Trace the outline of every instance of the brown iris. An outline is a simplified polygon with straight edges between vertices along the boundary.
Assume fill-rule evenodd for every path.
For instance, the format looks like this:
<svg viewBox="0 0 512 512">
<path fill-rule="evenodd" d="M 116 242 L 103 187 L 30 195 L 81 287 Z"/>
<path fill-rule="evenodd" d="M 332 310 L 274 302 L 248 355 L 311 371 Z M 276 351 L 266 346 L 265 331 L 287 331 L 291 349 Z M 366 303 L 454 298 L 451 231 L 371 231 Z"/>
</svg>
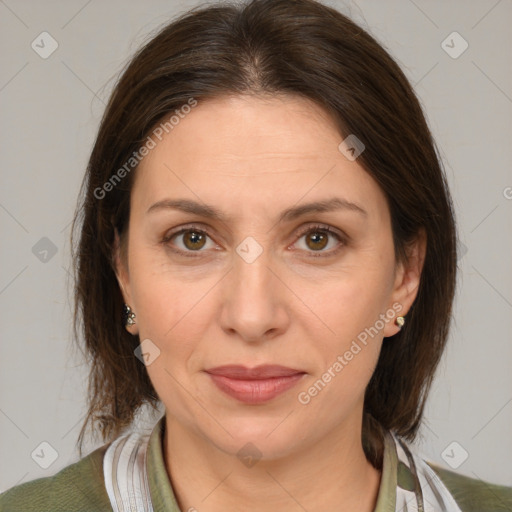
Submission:
<svg viewBox="0 0 512 512">
<path fill-rule="evenodd" d="M 306 242 L 309 248 L 315 250 L 323 249 L 326 245 L 328 240 L 328 234 L 318 231 L 314 231 L 306 236 Z M 311 240 L 312 244 L 309 243 Z"/>
<path fill-rule="evenodd" d="M 202 233 L 194 231 L 188 231 L 183 234 L 183 240 L 184 244 L 188 249 L 193 250 L 201 249 L 204 246 L 206 239 L 205 235 Z"/>
</svg>

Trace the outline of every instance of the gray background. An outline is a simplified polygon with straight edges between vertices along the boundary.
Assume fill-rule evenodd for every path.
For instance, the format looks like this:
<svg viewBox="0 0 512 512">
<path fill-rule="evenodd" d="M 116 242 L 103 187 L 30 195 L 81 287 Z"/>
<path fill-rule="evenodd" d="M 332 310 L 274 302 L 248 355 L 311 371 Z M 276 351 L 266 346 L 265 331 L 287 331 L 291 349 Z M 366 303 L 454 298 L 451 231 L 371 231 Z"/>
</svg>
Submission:
<svg viewBox="0 0 512 512">
<path fill-rule="evenodd" d="M 1 155 L 0 208 L 1 245 L 0 276 L 0 338 L 2 343 L 0 365 L 0 491 L 20 483 L 52 474 L 79 458 L 74 445 L 85 411 L 86 368 L 71 344 L 70 259 L 69 241 L 70 225 L 80 183 L 102 112 L 116 74 L 151 31 L 197 1 L 42 1 L 0 0 L 1 63 L 0 67 Z M 429 398 L 428 407 L 418 443 L 425 457 L 474 477 L 512 486 L 512 296 L 511 237 L 512 202 L 511 145 L 512 121 L 512 42 L 511 38 L 512 4 L 511 0 L 447 1 L 406 0 L 345 2 L 330 0 L 331 4 L 368 29 L 397 59 L 417 91 L 440 149 L 454 197 L 459 227 L 462 253 L 454 323 L 448 347 Z M 59 43 L 56 51 L 44 60 L 30 46 L 46 30 Z M 470 44 L 467 50 L 455 59 L 448 54 L 441 43 L 455 30 Z M 47 441 L 59 456 L 46 470 L 38 464 L 50 462 L 53 450 L 39 443 Z M 445 42 L 457 53 L 463 42 L 452 37 Z M 100 443 L 87 445 L 87 453 Z"/>
</svg>

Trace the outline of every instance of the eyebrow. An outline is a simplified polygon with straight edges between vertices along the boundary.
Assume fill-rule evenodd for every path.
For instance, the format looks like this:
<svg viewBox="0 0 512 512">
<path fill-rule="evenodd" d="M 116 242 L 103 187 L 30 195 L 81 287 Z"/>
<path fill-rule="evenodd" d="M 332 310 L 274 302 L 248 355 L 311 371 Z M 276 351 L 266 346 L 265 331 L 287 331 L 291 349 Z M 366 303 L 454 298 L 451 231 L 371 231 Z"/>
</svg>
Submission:
<svg viewBox="0 0 512 512">
<path fill-rule="evenodd" d="M 342 198 L 335 197 L 327 200 L 312 202 L 286 209 L 280 214 L 278 222 L 290 221 L 310 213 L 316 213 L 343 210 L 354 212 L 367 217 L 367 213 L 361 206 Z M 230 217 L 218 209 L 213 206 L 187 199 L 164 199 L 150 206 L 146 213 L 155 212 L 161 210 L 174 209 L 221 221 L 222 222 L 229 222 Z"/>
</svg>

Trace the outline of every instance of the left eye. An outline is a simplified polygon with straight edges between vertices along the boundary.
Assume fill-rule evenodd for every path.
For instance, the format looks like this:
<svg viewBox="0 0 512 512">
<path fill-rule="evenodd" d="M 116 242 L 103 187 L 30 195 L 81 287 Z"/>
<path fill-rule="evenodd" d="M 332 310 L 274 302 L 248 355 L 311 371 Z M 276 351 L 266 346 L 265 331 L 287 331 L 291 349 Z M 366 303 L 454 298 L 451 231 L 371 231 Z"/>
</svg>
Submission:
<svg viewBox="0 0 512 512">
<path fill-rule="evenodd" d="M 300 236 L 298 243 L 303 240 L 301 249 L 308 251 L 319 252 L 330 252 L 323 249 L 331 249 L 337 245 L 332 239 L 335 238 L 339 243 L 343 241 L 340 236 L 329 228 L 325 227 L 315 227 L 307 231 Z"/>
</svg>

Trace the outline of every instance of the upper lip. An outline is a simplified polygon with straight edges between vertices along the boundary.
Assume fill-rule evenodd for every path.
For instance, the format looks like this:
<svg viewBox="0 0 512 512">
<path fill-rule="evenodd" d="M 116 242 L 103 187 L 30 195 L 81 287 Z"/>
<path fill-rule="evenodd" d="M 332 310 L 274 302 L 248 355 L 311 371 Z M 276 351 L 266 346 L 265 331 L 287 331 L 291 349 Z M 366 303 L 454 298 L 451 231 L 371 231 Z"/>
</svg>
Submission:
<svg viewBox="0 0 512 512">
<path fill-rule="evenodd" d="M 252 368 L 248 368 L 242 365 L 225 365 L 204 370 L 208 373 L 215 375 L 219 375 L 234 379 L 245 380 L 254 380 L 289 376 L 304 373 L 303 371 L 278 365 L 262 365 Z"/>
</svg>

